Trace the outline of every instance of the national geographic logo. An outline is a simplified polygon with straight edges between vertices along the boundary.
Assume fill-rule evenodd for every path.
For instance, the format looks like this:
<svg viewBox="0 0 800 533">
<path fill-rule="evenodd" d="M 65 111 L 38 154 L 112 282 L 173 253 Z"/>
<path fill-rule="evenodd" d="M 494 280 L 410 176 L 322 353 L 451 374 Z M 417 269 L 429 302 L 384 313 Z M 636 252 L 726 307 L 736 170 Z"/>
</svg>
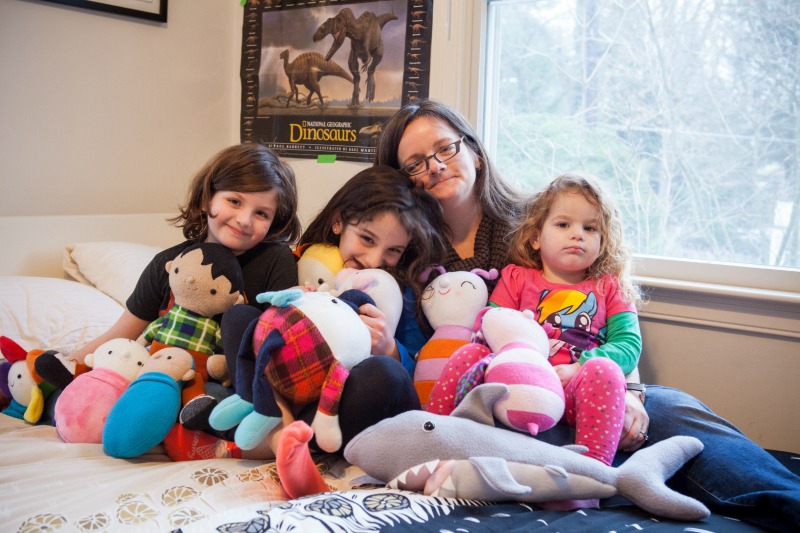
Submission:
<svg viewBox="0 0 800 533">
<path fill-rule="evenodd" d="M 294 123 L 290 124 L 290 136 L 289 141 L 293 143 L 315 141 L 354 143 L 357 138 L 357 134 L 356 130 L 351 128 L 351 122 L 304 121 L 300 124 Z"/>
</svg>

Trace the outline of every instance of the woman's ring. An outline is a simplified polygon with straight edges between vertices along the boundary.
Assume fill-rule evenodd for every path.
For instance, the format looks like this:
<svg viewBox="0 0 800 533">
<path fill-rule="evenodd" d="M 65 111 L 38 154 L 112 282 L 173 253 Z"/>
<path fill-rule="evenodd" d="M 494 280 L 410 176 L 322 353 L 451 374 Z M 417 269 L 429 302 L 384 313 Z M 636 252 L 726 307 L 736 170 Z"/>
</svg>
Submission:
<svg viewBox="0 0 800 533">
<path fill-rule="evenodd" d="M 649 437 L 646 431 L 640 429 L 639 434 L 643 437 L 644 441 L 647 441 Z"/>
</svg>

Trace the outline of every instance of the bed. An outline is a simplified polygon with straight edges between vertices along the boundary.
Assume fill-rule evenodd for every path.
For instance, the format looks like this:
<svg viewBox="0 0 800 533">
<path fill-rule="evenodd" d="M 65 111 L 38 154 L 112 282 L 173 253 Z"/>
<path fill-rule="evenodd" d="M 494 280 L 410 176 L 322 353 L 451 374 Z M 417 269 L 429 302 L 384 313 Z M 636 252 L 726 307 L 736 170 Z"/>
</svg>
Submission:
<svg viewBox="0 0 800 533">
<path fill-rule="evenodd" d="M 615 531 L 630 530 L 705 531 L 760 531 L 752 526 L 717 514 L 695 523 L 664 521 L 614 497 L 604 509 L 569 512 L 545 511 L 527 504 L 495 503 L 431 497 L 412 492 L 389 489 L 337 456 L 321 455 L 314 458 L 331 491 L 291 501 L 281 487 L 274 463 L 229 459 L 171 462 L 160 447 L 129 461 L 106 456 L 99 444 L 65 444 L 50 424 L 33 425 L 8 415 L 0 415 L 0 515 L 4 531 L 32 532 L 37 531 L 380 531 L 389 530 L 438 531 Z M 121 241 L 87 241 L 68 244 L 62 250 L 61 276 L 0 275 L 0 332 L 28 349 L 44 347 L 68 352 L 105 330 L 121 314 L 123 304 L 146 262 L 159 250 L 158 246 Z M 800 470 L 798 459 L 776 451 L 776 455 L 795 471 Z"/>
</svg>

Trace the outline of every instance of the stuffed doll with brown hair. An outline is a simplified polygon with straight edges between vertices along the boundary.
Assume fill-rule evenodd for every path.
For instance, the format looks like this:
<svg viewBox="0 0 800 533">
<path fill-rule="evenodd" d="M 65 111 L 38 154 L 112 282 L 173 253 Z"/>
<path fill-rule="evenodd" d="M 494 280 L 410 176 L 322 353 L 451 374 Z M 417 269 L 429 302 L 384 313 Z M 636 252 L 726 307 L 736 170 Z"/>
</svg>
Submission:
<svg viewBox="0 0 800 533">
<path fill-rule="evenodd" d="M 214 243 L 198 243 L 189 247 L 166 265 L 174 304 L 166 314 L 152 322 L 138 339 L 141 344 L 150 346 L 150 354 L 170 346 L 181 348 L 192 354 L 195 364 L 195 376 L 184 387 L 182 393 L 182 405 L 205 393 L 205 384 L 209 379 L 207 364 L 209 357 L 221 351 L 222 344 L 219 324 L 215 318 L 236 304 L 244 302 L 243 289 L 244 284 L 240 265 L 231 251 L 222 245 Z"/>
</svg>

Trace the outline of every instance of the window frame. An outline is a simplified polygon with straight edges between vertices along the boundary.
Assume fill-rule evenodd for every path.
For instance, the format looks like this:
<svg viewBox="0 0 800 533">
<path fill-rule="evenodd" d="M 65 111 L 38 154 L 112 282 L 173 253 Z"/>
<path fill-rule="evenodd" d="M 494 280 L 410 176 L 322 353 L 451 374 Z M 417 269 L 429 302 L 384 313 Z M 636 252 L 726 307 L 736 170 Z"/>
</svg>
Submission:
<svg viewBox="0 0 800 533">
<path fill-rule="evenodd" d="M 491 157 L 495 147 L 489 128 L 491 120 L 486 108 L 486 97 L 494 92 L 493 79 L 490 75 L 489 48 L 488 43 L 492 36 L 492 27 L 489 18 L 489 0 L 455 3 L 449 0 L 435 3 L 434 16 L 434 36 L 442 36 L 439 42 L 434 41 L 435 53 L 438 48 L 440 60 L 433 65 L 440 65 L 456 56 L 456 73 L 449 69 L 436 69 L 432 78 L 431 95 L 455 106 L 474 124 Z M 636 281 L 644 287 L 720 295 L 738 298 L 765 300 L 800 306 L 800 269 L 691 260 L 634 254 L 634 272 Z"/>
</svg>

